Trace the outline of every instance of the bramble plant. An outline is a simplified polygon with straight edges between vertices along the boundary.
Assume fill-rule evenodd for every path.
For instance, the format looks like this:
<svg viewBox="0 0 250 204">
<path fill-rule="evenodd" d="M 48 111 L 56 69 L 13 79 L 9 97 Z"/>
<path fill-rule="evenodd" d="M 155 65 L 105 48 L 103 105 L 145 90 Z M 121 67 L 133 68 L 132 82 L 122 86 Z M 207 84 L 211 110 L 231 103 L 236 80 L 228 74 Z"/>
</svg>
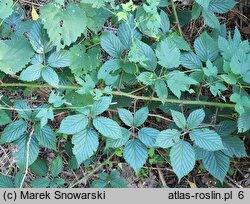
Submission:
<svg viewBox="0 0 250 204">
<path fill-rule="evenodd" d="M 19 170 L 13 180 L 7 176 L 0 175 L 0 187 L 52 187 L 75 186 L 82 183 L 86 177 L 71 184 L 59 177 L 63 167 L 59 141 L 66 141 L 65 148 L 69 158 L 68 165 L 71 169 L 78 169 L 82 164 L 89 168 L 91 159 L 101 153 L 105 159 L 100 165 L 91 170 L 91 175 L 106 164 L 110 163 L 115 155 L 122 162 L 127 162 L 137 175 L 149 159 L 149 154 L 155 154 L 159 151 L 167 155 L 168 161 L 179 180 L 201 166 L 222 183 L 226 176 L 233 158 L 247 157 L 242 137 L 249 133 L 250 125 L 250 99 L 249 95 L 250 73 L 250 46 L 247 40 L 243 41 L 237 26 L 233 32 L 227 32 L 226 24 L 220 24 L 217 15 L 226 13 L 236 5 L 235 0 L 194 0 L 192 6 L 192 19 L 203 19 L 206 25 L 192 43 L 186 41 L 176 7 L 173 0 L 145 0 L 137 5 L 131 0 L 126 3 L 117 4 L 112 0 L 84 0 L 64 2 L 60 0 L 55 0 L 41 7 L 38 13 L 33 9 L 32 19 L 28 19 L 23 9 L 19 6 L 18 1 L 0 0 L 0 86 L 4 94 L 0 96 L 0 124 L 3 129 L 0 139 L 0 144 L 10 144 Z M 92 183 L 92 187 L 127 187 L 126 183 L 119 177 L 119 171 L 113 171 L 99 174 L 99 179 Z M 44 88 L 50 92 L 45 102 L 35 102 L 35 96 L 30 100 L 9 100 L 6 90 L 16 90 L 23 89 L 24 97 Z M 40 158 L 39 151 L 42 147 L 54 152 L 57 156 L 50 164 Z M 29 170 L 37 176 L 31 183 L 25 183 Z M 149 119 L 162 122 L 161 127 L 150 126 Z M 169 18 L 166 8 L 172 8 L 174 19 Z M 120 169 L 119 165 L 109 164 L 113 168 Z M 64 115 L 62 120 L 55 119 L 60 114 Z M 107 27 L 108 23 L 114 27 Z M 13 118 L 12 111 L 16 114 Z"/>
</svg>

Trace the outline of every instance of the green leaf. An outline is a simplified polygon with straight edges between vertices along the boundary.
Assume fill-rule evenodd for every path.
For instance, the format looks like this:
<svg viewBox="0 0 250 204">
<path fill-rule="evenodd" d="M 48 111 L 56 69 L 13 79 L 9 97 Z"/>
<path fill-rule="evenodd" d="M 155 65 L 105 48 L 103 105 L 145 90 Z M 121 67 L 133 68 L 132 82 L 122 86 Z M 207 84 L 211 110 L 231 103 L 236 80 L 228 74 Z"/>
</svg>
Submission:
<svg viewBox="0 0 250 204">
<path fill-rule="evenodd" d="M 122 67 L 122 63 L 121 60 L 117 59 L 113 59 L 106 61 L 102 66 L 98 72 L 98 79 L 103 79 L 105 81 L 106 85 L 111 85 L 115 83 L 119 77 L 118 75 L 113 76 L 113 75 L 110 74 L 113 73 L 118 70 Z"/>
<path fill-rule="evenodd" d="M 39 158 L 37 158 L 37 159 L 30 167 L 31 172 L 37 175 L 38 176 L 46 176 L 48 172 L 48 167 L 47 163 L 43 160 Z"/>
<path fill-rule="evenodd" d="M 232 85 L 236 85 L 238 81 L 237 76 L 232 73 L 227 73 L 229 74 L 224 74 L 219 76 L 222 77 L 223 80 L 227 83 Z"/>
<path fill-rule="evenodd" d="M 239 94 L 235 92 L 230 96 L 230 101 L 234 102 L 236 103 L 235 108 L 235 109 L 240 115 L 240 117 L 243 113 L 247 112 L 247 111 L 250 107 L 250 99 L 248 95 Z"/>
<path fill-rule="evenodd" d="M 11 122 L 12 122 L 12 121 L 8 114 L 2 110 L 0 110 L 0 126 L 3 126 Z"/>
<path fill-rule="evenodd" d="M 26 166 L 27 158 L 27 144 L 29 141 L 30 136 L 27 134 L 26 134 L 21 137 L 21 138 L 17 140 L 13 143 L 16 147 L 17 148 L 17 152 L 14 152 L 13 155 L 17 162 L 18 167 L 22 170 L 24 170 Z M 37 159 L 39 151 L 39 145 L 37 139 L 32 135 L 29 145 L 29 151 L 28 164 L 29 166 Z"/>
<path fill-rule="evenodd" d="M 73 73 L 77 76 L 81 76 L 84 74 L 86 74 L 86 72 L 94 70 L 101 64 L 101 51 L 99 47 L 96 47 L 90 48 L 87 50 L 83 44 L 77 44 L 79 45 L 74 45 L 74 46 L 70 48 L 70 65 L 69 67 Z"/>
<path fill-rule="evenodd" d="M 238 132 L 241 133 L 248 131 L 250 128 L 250 122 L 249 124 L 250 118 L 250 109 L 247 109 L 244 113 L 239 116 L 237 123 L 238 128 Z"/>
<path fill-rule="evenodd" d="M 113 139 L 117 139 L 122 138 L 122 136 L 121 127 L 113 120 L 109 118 L 104 117 L 100 116 L 102 117 L 98 117 L 93 120 L 93 124 L 96 129 L 97 129 L 99 133 L 106 137 Z"/>
<path fill-rule="evenodd" d="M 35 65 L 31 65 L 26 68 L 26 69 L 21 72 L 19 79 L 23 81 L 34 81 L 40 78 L 41 76 L 41 72 L 44 66 L 41 64 L 33 64 Z"/>
<path fill-rule="evenodd" d="M 157 61 L 156 56 L 153 50 L 150 46 L 143 42 L 138 40 L 136 40 L 133 45 L 129 53 L 129 60 L 132 62 L 138 63 L 147 70 L 151 71 L 155 70 L 157 65 Z"/>
<path fill-rule="evenodd" d="M 195 43 L 194 41 L 194 46 L 196 53 L 200 59 L 201 60 L 204 62 L 205 62 L 208 60 L 213 61 L 217 58 L 218 54 L 218 46 L 216 42 L 206 33 L 208 32 L 205 32 L 201 34 L 200 37 L 196 38 Z"/>
<path fill-rule="evenodd" d="M 219 29 L 220 27 L 220 23 L 216 15 L 212 12 L 205 9 L 203 9 L 202 14 L 202 15 L 204 18 L 205 23 L 212 28 Z"/>
<path fill-rule="evenodd" d="M 87 5 L 85 0 L 84 2 L 80 4 L 81 9 L 86 13 L 87 19 L 87 27 L 92 31 L 97 34 L 103 27 L 106 21 L 110 16 L 109 10 L 108 12 L 104 7 L 93 8 L 91 5 Z M 98 3 L 100 2 L 99 0 Z"/>
<path fill-rule="evenodd" d="M 207 9 L 209 4 L 211 0 L 195 0 L 196 2 L 204 8 Z"/>
<path fill-rule="evenodd" d="M 25 183 L 26 182 L 23 182 L 23 185 L 21 186 L 24 175 L 24 172 L 22 171 L 18 171 L 15 176 L 14 179 L 14 184 L 15 188 L 23 188 L 23 187 Z M 26 180 L 26 179 L 25 177 L 24 181 Z"/>
<path fill-rule="evenodd" d="M 206 68 L 204 68 L 204 74 L 208 77 L 213 77 L 211 76 L 216 77 L 218 73 L 218 68 L 211 63 L 212 62 L 208 60 L 206 63 Z"/>
<path fill-rule="evenodd" d="M 208 11 L 209 10 L 212 12 L 222 14 L 227 12 L 233 8 L 236 4 L 237 3 L 233 0 L 210 0 L 208 7 Z"/>
<path fill-rule="evenodd" d="M 94 116 L 102 114 L 102 113 L 108 109 L 112 100 L 112 98 L 111 97 L 107 97 L 105 96 L 103 97 L 99 100 L 94 102 L 92 108 L 91 107 L 91 112 Z"/>
<path fill-rule="evenodd" d="M 223 145 L 220 137 L 215 131 L 205 128 L 203 129 L 194 129 L 194 130 L 190 132 L 190 137 L 195 143 L 198 146 L 209 151 L 214 151 L 224 149 L 226 148 Z"/>
<path fill-rule="evenodd" d="M 45 188 L 49 187 L 51 180 L 48 178 L 37 178 L 33 180 L 32 179 L 31 184 L 32 188 Z"/>
<path fill-rule="evenodd" d="M 119 39 L 116 35 L 110 32 L 104 32 L 101 37 L 101 45 L 102 47 L 107 53 L 113 57 L 118 58 L 122 55 L 123 51 L 125 48 Z"/>
<path fill-rule="evenodd" d="M 167 99 L 168 95 L 168 91 L 165 81 L 161 80 L 157 80 L 155 83 L 155 90 L 157 95 L 162 101 L 164 104 L 164 100 Z"/>
<path fill-rule="evenodd" d="M 42 127 L 47 124 L 47 123 L 49 119 L 51 120 L 55 119 L 54 118 L 53 110 L 52 110 L 46 106 L 43 106 L 43 105 L 39 107 L 41 109 L 36 111 L 37 112 L 33 112 L 33 116 L 31 117 L 35 117 L 33 118 L 40 120 L 40 123 L 41 127 Z"/>
<path fill-rule="evenodd" d="M 185 129 L 187 125 L 187 122 L 185 117 L 183 113 L 177 111 L 171 110 L 171 114 L 174 121 L 177 126 L 182 129 Z"/>
<path fill-rule="evenodd" d="M 135 171 L 136 172 L 138 172 L 143 165 L 145 164 L 148 157 L 147 150 L 146 146 L 140 141 L 137 139 L 133 139 L 127 142 L 123 151 L 123 155 L 125 159 L 129 164 Z"/>
<path fill-rule="evenodd" d="M 211 151 L 206 151 L 203 157 L 202 161 L 204 166 L 206 170 L 208 170 L 210 174 L 211 174 L 216 178 L 222 183 L 226 175 L 229 168 L 230 162 L 230 158 L 220 151 L 210 152 Z"/>
<path fill-rule="evenodd" d="M 215 131 L 222 137 L 231 135 L 231 134 L 235 132 L 237 128 L 237 124 L 236 121 L 230 120 L 227 120 L 220 122 L 217 126 Z"/>
<path fill-rule="evenodd" d="M 109 174 L 103 172 L 99 174 L 99 179 L 92 182 L 92 187 L 95 188 L 126 188 L 127 186 L 125 180 L 119 177 L 119 173 L 116 169 Z"/>
<path fill-rule="evenodd" d="M 245 148 L 244 143 L 240 138 L 236 137 L 226 136 L 228 137 L 222 137 L 222 141 L 223 145 L 225 148 L 225 150 L 222 150 L 223 153 L 231 157 L 235 157 L 234 156 L 238 158 L 245 157 L 247 157 L 247 154 Z"/>
<path fill-rule="evenodd" d="M 90 129 L 86 129 L 77 134 L 73 135 L 72 142 L 74 144 L 73 151 L 74 154 L 79 165 L 80 164 L 89 158 L 97 151 L 99 143 L 98 139 L 98 135 L 96 132 L 96 131 Z"/>
<path fill-rule="evenodd" d="M 170 69 L 179 67 L 180 63 L 180 51 L 177 47 L 176 44 L 169 39 L 165 39 L 158 44 L 156 50 L 156 55 L 159 61 L 158 62 L 161 66 Z"/>
<path fill-rule="evenodd" d="M 168 33 L 170 30 L 170 21 L 168 16 L 162 9 L 160 13 L 161 23 L 161 28 L 163 32 L 164 33 Z"/>
<path fill-rule="evenodd" d="M 55 4 L 50 3 L 43 6 L 40 11 L 40 16 L 44 25 L 44 27 L 47 31 L 49 37 L 51 41 L 56 47 L 57 45 L 57 50 L 58 50 L 65 47 L 65 46 L 69 46 L 72 42 L 75 42 L 80 35 L 84 32 L 86 32 L 86 16 L 84 12 L 75 4 L 74 3 L 70 3 L 65 7 L 67 8 L 63 9 L 57 5 Z"/>
<path fill-rule="evenodd" d="M 190 85 L 194 85 L 198 84 L 198 82 L 192 78 L 186 75 L 182 72 L 176 71 L 172 71 L 174 72 L 169 73 L 167 81 L 167 84 L 169 88 L 176 97 L 180 98 L 181 96 L 181 92 L 183 91 L 187 91 L 191 93 L 194 91 L 191 88 L 190 90 Z"/>
<path fill-rule="evenodd" d="M 141 40 L 142 35 L 141 34 L 138 30 L 139 29 L 135 29 L 135 24 L 133 16 L 131 15 L 128 20 L 128 21 L 122 23 L 119 27 L 117 33 L 117 35 L 121 42 L 126 48 L 127 49 L 129 49 L 132 45 L 133 40 L 138 39 L 136 40 Z"/>
<path fill-rule="evenodd" d="M 199 58 L 195 53 L 191 52 L 183 52 L 185 53 L 181 53 L 180 59 L 181 65 L 188 69 L 198 69 L 202 68 L 202 64 Z"/>
<path fill-rule="evenodd" d="M 186 51 L 192 51 L 190 47 L 190 46 L 185 39 L 175 32 L 173 33 L 168 37 L 169 41 L 173 41 L 178 49 Z"/>
<path fill-rule="evenodd" d="M 73 156 L 73 157 L 69 159 L 68 164 L 69 168 L 74 169 L 78 169 L 80 165 L 79 164 L 75 156 Z"/>
<path fill-rule="evenodd" d="M 65 180 L 61 178 L 54 178 L 50 183 L 50 188 L 54 188 L 63 187 L 63 186 L 65 182 Z"/>
<path fill-rule="evenodd" d="M 171 147 L 177 143 L 179 142 L 180 138 L 180 132 L 175 129 L 166 129 L 168 130 L 164 130 L 160 132 L 157 136 L 155 145 L 156 147 L 167 148 Z"/>
<path fill-rule="evenodd" d="M 0 48 L 1 52 L 0 57 L 0 71 L 2 71 L 6 74 L 15 74 L 20 71 L 25 67 L 25 65 L 29 63 L 32 56 L 33 56 L 34 52 L 30 45 L 29 45 L 28 41 L 22 38 L 14 38 L 14 37 L 10 40 L 0 40 Z M 15 60 L 13 60 L 13 56 L 15 56 Z"/>
<path fill-rule="evenodd" d="M 135 112 L 134 117 L 133 125 L 137 127 L 141 126 L 146 120 L 148 116 L 149 112 L 149 111 L 147 107 L 144 107 Z"/>
<path fill-rule="evenodd" d="M 9 0 L 1 0 L 0 3 L 0 19 L 4 19 L 11 15 L 13 11 L 12 6 L 13 8 L 13 2 Z"/>
<path fill-rule="evenodd" d="M 15 100 L 14 103 L 14 107 L 17 112 L 18 112 L 19 116 L 20 116 L 25 119 L 30 119 L 32 115 L 32 111 L 29 105 L 23 100 Z"/>
<path fill-rule="evenodd" d="M 232 57 L 230 63 L 231 70 L 234 74 L 241 75 L 244 81 L 248 83 L 250 83 L 250 71 L 249 73 L 250 67 L 250 53 L 249 53 L 243 50 L 245 49 L 243 48 L 236 50 L 235 54 Z"/>
<path fill-rule="evenodd" d="M 156 75 L 154 73 L 150 72 L 141 72 L 143 73 L 139 73 L 141 74 L 137 77 L 139 81 L 141 81 L 143 84 L 148 85 L 152 85 L 156 83 L 157 79 Z"/>
<path fill-rule="evenodd" d="M 202 9 L 202 8 L 198 3 L 194 2 L 192 9 L 192 19 L 194 20 L 198 19 L 199 15 L 200 16 Z"/>
<path fill-rule="evenodd" d="M 107 138 L 106 143 L 106 148 L 118 148 L 126 144 L 126 143 L 129 139 L 130 137 L 130 133 L 131 135 L 130 131 L 124 128 L 121 128 L 122 132 L 122 138 L 116 139 Z"/>
<path fill-rule="evenodd" d="M 133 126 L 133 121 L 134 119 L 132 113 L 126 109 L 120 108 L 118 108 L 118 111 L 119 117 L 122 121 L 123 122 L 128 126 L 130 127 Z"/>
<path fill-rule="evenodd" d="M 63 161 L 61 157 L 59 156 L 58 156 L 52 161 L 50 170 L 50 174 L 52 177 L 56 177 L 60 174 L 63 169 Z"/>
<path fill-rule="evenodd" d="M 44 67 L 41 72 L 41 75 L 44 80 L 49 84 L 52 86 L 56 86 L 55 87 L 59 84 L 59 78 L 57 74 L 54 70 L 53 68 L 49 67 Z"/>
<path fill-rule="evenodd" d="M 205 117 L 205 113 L 203 109 L 198 109 L 196 110 L 191 112 L 187 119 L 187 129 L 191 130 L 191 129 L 199 127 L 200 123 L 201 124 Z"/>
<path fill-rule="evenodd" d="M 186 175 L 194 168 L 195 162 L 195 152 L 193 148 L 188 142 L 181 140 L 171 148 L 170 153 L 170 160 L 174 171 L 178 177 L 179 181 L 180 181 L 182 177 Z"/>
<path fill-rule="evenodd" d="M 138 137 L 140 141 L 146 145 L 146 146 L 150 148 L 153 147 L 156 141 L 157 135 L 158 135 L 160 131 L 154 128 L 149 128 L 145 127 L 141 129 L 140 129 L 138 133 Z"/>
<path fill-rule="evenodd" d="M 48 61 L 48 66 L 56 68 L 63 67 L 68 67 L 70 64 L 70 56 L 68 51 L 64 50 L 61 50 L 57 52 L 54 52 L 49 56 Z"/>
<path fill-rule="evenodd" d="M 44 30 L 42 24 L 40 20 L 37 20 L 37 21 L 33 23 L 32 27 L 28 33 L 28 37 L 31 44 L 33 48 L 36 52 L 36 53 L 40 54 L 44 55 L 43 54 L 47 53 L 52 50 L 54 46 L 53 45 L 49 40 L 48 36 L 45 29 Z"/>
<path fill-rule="evenodd" d="M 109 187 L 110 183 L 109 179 L 109 175 L 107 173 L 103 172 L 99 174 L 99 179 L 92 182 L 92 187 L 95 188 L 102 188 Z"/>
<path fill-rule="evenodd" d="M 60 128 L 60 132 L 64 133 L 65 134 L 75 134 L 81 131 L 87 127 L 88 121 L 87 117 L 85 115 L 81 114 L 76 114 L 78 115 L 72 115 L 65 118 L 61 123 Z"/>
<path fill-rule="evenodd" d="M 218 46 L 225 60 L 230 62 L 232 57 L 239 48 L 239 47 L 244 46 L 244 45 L 243 41 L 241 44 L 241 35 L 237 27 L 235 27 L 234 33 L 234 37 L 229 36 L 228 40 L 221 36 L 218 37 Z M 247 45 L 248 47 L 248 43 L 246 43 Z M 242 50 L 241 48 L 240 50 Z"/>
<path fill-rule="evenodd" d="M 12 181 L 10 177 L 6 176 L 0 175 L 0 188 L 14 188 L 13 182 Z"/>
<path fill-rule="evenodd" d="M 37 125 L 35 126 L 35 130 L 34 132 L 39 143 L 39 145 L 40 145 L 46 148 L 50 148 L 54 150 L 56 150 L 56 142 L 57 142 L 55 133 L 54 132 L 50 127 L 46 125 L 42 127 L 39 126 L 41 125 Z"/>
<path fill-rule="evenodd" d="M 15 140 L 21 137 L 25 132 L 27 127 L 27 123 L 23 120 L 19 120 L 14 122 L 13 122 L 6 126 L 2 133 L 1 138 L 1 144 L 14 141 Z"/>
</svg>

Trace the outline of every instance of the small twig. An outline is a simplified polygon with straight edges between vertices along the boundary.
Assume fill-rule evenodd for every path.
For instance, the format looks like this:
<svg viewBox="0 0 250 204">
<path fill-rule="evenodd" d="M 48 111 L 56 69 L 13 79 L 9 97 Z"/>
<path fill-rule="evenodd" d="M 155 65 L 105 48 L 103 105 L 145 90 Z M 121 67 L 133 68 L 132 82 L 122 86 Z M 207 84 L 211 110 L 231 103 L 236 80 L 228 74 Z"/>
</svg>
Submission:
<svg viewBox="0 0 250 204">
<path fill-rule="evenodd" d="M 231 178 L 228 176 L 225 177 L 236 186 L 239 188 L 243 188 L 243 187 Z"/>
<path fill-rule="evenodd" d="M 164 188 L 168 188 L 167 184 L 165 180 L 162 172 L 158 165 L 156 165 L 160 180 L 161 180 L 163 187 Z"/>
<path fill-rule="evenodd" d="M 174 14 L 176 22 L 178 27 L 179 33 L 181 36 L 182 38 L 183 36 L 183 35 L 180 24 L 178 16 L 175 5 L 173 0 L 169 0 L 171 1 L 171 5 L 173 9 Z"/>
<path fill-rule="evenodd" d="M 31 141 L 34 131 L 34 125 L 33 125 L 31 130 L 27 144 L 27 145 L 26 149 L 27 147 L 26 158 L 26 163 L 25 172 L 23 177 L 19 188 L 22 188 L 23 185 L 26 177 L 28 173 L 29 161 L 29 150 Z"/>
<path fill-rule="evenodd" d="M 170 119 L 162 116 L 160 115 L 152 114 L 148 114 L 148 116 L 155 117 L 165 120 L 169 122 L 170 122 L 174 121 Z"/>
<path fill-rule="evenodd" d="M 69 186 L 69 188 L 72 188 L 77 185 L 82 183 L 83 182 L 87 179 L 97 171 L 103 166 L 107 163 L 108 163 L 110 159 L 114 156 L 116 152 L 115 152 L 111 154 L 105 161 L 100 164 L 95 168 L 88 174 L 76 182 Z"/>
</svg>

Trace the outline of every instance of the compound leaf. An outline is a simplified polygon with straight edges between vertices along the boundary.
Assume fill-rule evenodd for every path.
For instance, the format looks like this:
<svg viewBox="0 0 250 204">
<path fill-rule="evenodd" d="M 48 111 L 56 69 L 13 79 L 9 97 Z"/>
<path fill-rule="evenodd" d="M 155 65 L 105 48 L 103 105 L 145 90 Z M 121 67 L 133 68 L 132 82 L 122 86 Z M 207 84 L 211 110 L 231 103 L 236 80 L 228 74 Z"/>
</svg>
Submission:
<svg viewBox="0 0 250 204">
<path fill-rule="evenodd" d="M 168 130 L 164 130 L 160 132 L 157 136 L 155 146 L 158 147 L 164 148 L 168 148 L 179 142 L 180 138 L 180 132 L 175 129 L 166 129 Z"/>
<path fill-rule="evenodd" d="M 121 128 L 122 132 L 122 138 L 116 139 L 107 138 L 106 143 L 106 148 L 118 148 L 126 144 L 126 143 L 129 139 L 130 137 L 130 133 L 131 135 L 130 131 L 124 128 Z"/>
<path fill-rule="evenodd" d="M 94 102 L 92 107 L 91 109 L 91 113 L 96 116 L 97 115 L 99 115 L 108 109 L 108 107 L 109 107 L 112 100 L 112 98 L 111 97 L 107 97 L 105 96 L 103 97 L 97 101 Z"/>
<path fill-rule="evenodd" d="M 118 58 L 122 55 L 123 50 L 125 49 L 123 45 L 120 41 L 118 37 L 114 34 L 110 32 L 104 32 L 101 37 L 101 45 L 104 50 L 110 55 L 113 57 Z"/>
<path fill-rule="evenodd" d="M 2 133 L 1 138 L 1 142 L 2 144 L 7 142 L 11 142 L 19 138 L 25 133 L 27 126 L 27 122 L 23 120 L 20 120 L 13 122 L 6 126 Z"/>
<path fill-rule="evenodd" d="M 28 158 L 28 165 L 30 165 L 37 159 L 39 151 L 39 145 L 37 140 L 34 135 L 31 136 L 31 140 L 30 137 L 30 135 L 26 134 L 24 135 L 13 143 L 16 147 L 17 151 L 13 153 L 13 155 L 17 162 L 18 167 L 22 170 L 24 170 L 25 169 L 27 160 Z M 27 158 L 27 143 L 29 142 L 29 157 Z M 29 141 L 30 140 L 30 143 Z"/>
<path fill-rule="evenodd" d="M 41 75 L 44 80 L 49 84 L 52 86 L 56 86 L 55 87 L 59 84 L 59 78 L 57 74 L 53 68 L 49 67 L 44 67 L 43 69 L 42 67 Z"/>
<path fill-rule="evenodd" d="M 205 169 L 209 171 L 209 173 L 210 173 L 222 183 L 226 175 L 229 168 L 230 162 L 230 161 L 229 157 L 222 152 L 220 151 L 211 152 L 207 150 L 203 156 L 203 159 L 202 159 Z"/>
<path fill-rule="evenodd" d="M 201 60 L 204 62 L 209 61 L 207 60 L 213 61 L 217 58 L 218 54 L 218 46 L 216 42 L 206 33 L 208 32 L 205 32 L 201 34 L 201 36 L 196 39 L 194 43 L 194 46 L 196 53 L 200 59 Z"/>
<path fill-rule="evenodd" d="M 205 113 L 203 109 L 197 109 L 199 110 L 192 111 L 188 117 L 187 120 L 187 128 L 190 130 L 194 128 L 196 128 L 201 124 L 205 117 Z"/>
<path fill-rule="evenodd" d="M 170 153 L 170 160 L 174 171 L 178 177 L 179 181 L 180 181 L 182 177 L 186 175 L 194 168 L 195 162 L 195 153 L 194 149 L 188 142 L 181 140 L 171 148 Z"/>
<path fill-rule="evenodd" d="M 28 41 L 22 38 L 13 38 L 10 40 L 0 40 L 0 51 L 1 49 L 0 58 L 0 71 L 4 72 L 6 74 L 15 74 L 23 69 L 27 63 L 28 64 L 30 62 L 31 58 L 34 54 L 33 48 L 29 45 Z M 15 60 L 13 60 L 13 56 L 15 56 Z"/>
<path fill-rule="evenodd" d="M 176 44 L 168 39 L 165 39 L 158 44 L 156 51 L 156 55 L 159 61 L 158 63 L 162 66 L 169 69 L 179 67 L 180 63 L 180 51 L 177 47 Z"/>
<path fill-rule="evenodd" d="M 100 133 L 104 136 L 113 139 L 117 139 L 122 138 L 122 136 L 121 127 L 113 120 L 109 118 L 104 117 L 100 116 L 102 117 L 98 117 L 93 120 L 93 124 L 94 126 L 98 131 Z"/>
<path fill-rule="evenodd" d="M 58 156 L 52 161 L 50 171 L 50 175 L 53 177 L 57 177 L 61 172 L 63 168 L 63 161 L 61 157 L 59 156 Z"/>
<path fill-rule="evenodd" d="M 52 148 L 50 149 L 56 150 L 56 142 L 57 142 L 55 133 L 54 132 L 48 125 L 44 125 L 43 127 L 40 127 L 40 124 L 35 126 L 35 134 L 38 141 L 40 145 L 47 148 Z"/>
<path fill-rule="evenodd" d="M 85 115 L 81 114 L 76 114 L 78 115 L 72 115 L 65 118 L 61 123 L 60 128 L 60 132 L 64 133 L 65 134 L 75 134 L 81 131 L 87 127 L 88 121 L 87 117 Z"/>
<path fill-rule="evenodd" d="M 97 151 L 99 143 L 98 139 L 98 135 L 96 132 L 96 131 L 90 129 L 86 129 L 77 134 L 73 135 L 72 142 L 74 144 L 73 151 L 74 154 L 79 165 L 80 164 L 89 158 Z"/>
<path fill-rule="evenodd" d="M 12 181 L 10 177 L 2 175 L 0 175 L 0 188 L 14 188 L 13 182 Z"/>
<path fill-rule="evenodd" d="M 136 139 L 133 139 L 127 142 L 123 151 L 124 158 L 135 171 L 136 172 L 138 172 L 140 169 L 146 162 L 148 156 L 146 147 L 140 140 Z"/>
<path fill-rule="evenodd" d="M 224 147 L 223 145 L 220 137 L 215 131 L 205 128 L 203 129 L 194 129 L 194 130 L 190 132 L 190 137 L 195 143 L 198 146 L 209 151 L 214 151 L 224 149 Z"/>
<path fill-rule="evenodd" d="M 58 50 L 65 47 L 65 46 L 69 46 L 72 42 L 75 42 L 80 35 L 84 32 L 86 31 L 87 22 L 85 13 L 75 4 L 74 3 L 70 3 L 65 7 L 67 8 L 63 9 L 59 6 L 55 4 L 50 3 L 43 6 L 40 11 L 42 21 L 50 39 L 57 48 L 57 50 Z"/>
<path fill-rule="evenodd" d="M 132 114 L 129 110 L 121 108 L 119 108 L 118 111 L 119 117 L 126 125 L 131 127 L 132 125 L 133 127 L 133 122 L 134 118 Z"/>
<path fill-rule="evenodd" d="M 57 52 L 53 52 L 49 57 L 48 60 L 48 66 L 56 68 L 62 67 L 66 67 L 70 65 L 70 56 L 68 51 L 65 50 L 61 50 Z"/>
<path fill-rule="evenodd" d="M 144 107 L 135 112 L 134 117 L 133 125 L 137 127 L 141 126 L 146 120 L 148 116 L 149 112 L 149 111 L 147 107 Z"/>
<path fill-rule="evenodd" d="M 47 163 L 43 160 L 39 158 L 30 166 L 30 168 L 31 172 L 39 176 L 46 176 L 48 172 L 48 167 Z"/>
<path fill-rule="evenodd" d="M 151 128 L 145 127 L 141 129 L 140 129 L 138 133 L 138 137 L 140 141 L 146 145 L 146 146 L 150 148 L 151 146 L 152 148 L 154 144 L 155 144 L 158 133 L 159 135 L 159 130 L 158 130 L 154 128 Z"/>
<path fill-rule="evenodd" d="M 185 117 L 183 113 L 177 111 L 171 110 L 171 114 L 175 123 L 179 128 L 184 129 L 186 128 L 187 122 Z"/>
</svg>

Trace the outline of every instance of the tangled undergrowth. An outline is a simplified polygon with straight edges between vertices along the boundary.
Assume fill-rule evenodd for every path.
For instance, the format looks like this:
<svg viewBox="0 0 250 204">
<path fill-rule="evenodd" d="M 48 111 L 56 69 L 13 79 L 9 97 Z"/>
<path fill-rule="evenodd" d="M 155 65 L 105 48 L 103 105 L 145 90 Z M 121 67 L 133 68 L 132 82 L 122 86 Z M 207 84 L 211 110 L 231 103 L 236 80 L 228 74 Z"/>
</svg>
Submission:
<svg viewBox="0 0 250 204">
<path fill-rule="evenodd" d="M 0 187 L 137 187 L 141 188 L 164 187 L 250 187 L 249 145 L 250 113 L 250 47 L 249 43 L 250 25 L 250 6 L 247 1 L 221 0 L 136 0 L 132 1 L 104 0 L 16 0 L 0 0 L 0 172 Z"/>
</svg>

